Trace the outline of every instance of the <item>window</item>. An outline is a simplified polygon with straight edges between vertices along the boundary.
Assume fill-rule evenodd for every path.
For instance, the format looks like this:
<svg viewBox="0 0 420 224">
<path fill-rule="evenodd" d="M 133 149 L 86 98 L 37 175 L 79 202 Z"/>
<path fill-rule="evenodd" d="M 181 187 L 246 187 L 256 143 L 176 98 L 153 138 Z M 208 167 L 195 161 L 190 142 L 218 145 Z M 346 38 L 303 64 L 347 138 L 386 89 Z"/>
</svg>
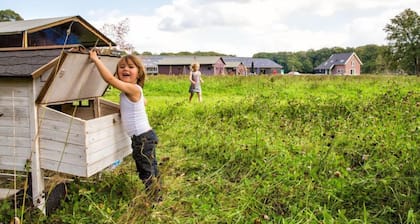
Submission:
<svg viewBox="0 0 420 224">
<path fill-rule="evenodd" d="M 0 48 L 13 47 L 22 47 L 22 35 L 20 34 L 12 34 L 10 35 L 0 35 Z"/>
</svg>

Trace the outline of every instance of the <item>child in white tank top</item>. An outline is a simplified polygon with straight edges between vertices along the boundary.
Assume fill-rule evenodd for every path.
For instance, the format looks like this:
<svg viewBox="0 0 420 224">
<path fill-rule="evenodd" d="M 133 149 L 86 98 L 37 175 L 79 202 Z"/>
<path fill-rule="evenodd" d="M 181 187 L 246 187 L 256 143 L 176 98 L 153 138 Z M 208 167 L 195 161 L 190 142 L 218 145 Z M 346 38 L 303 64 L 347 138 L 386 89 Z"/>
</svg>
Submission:
<svg viewBox="0 0 420 224">
<path fill-rule="evenodd" d="M 159 174 L 158 165 L 156 157 L 156 147 L 158 143 L 158 137 L 150 125 L 145 107 L 146 102 L 142 90 L 146 75 L 145 69 L 139 58 L 133 55 L 127 55 L 121 58 L 117 65 L 116 73 L 117 77 L 112 74 L 102 62 L 98 56 L 96 50 L 90 50 L 90 59 L 94 62 L 102 77 L 108 83 L 121 91 L 120 98 L 120 107 L 122 122 L 126 132 L 131 138 L 133 151 L 132 155 L 136 164 L 138 175 L 145 185 L 145 189 L 154 201 L 160 201 L 161 197 L 159 196 L 160 188 Z"/>
</svg>

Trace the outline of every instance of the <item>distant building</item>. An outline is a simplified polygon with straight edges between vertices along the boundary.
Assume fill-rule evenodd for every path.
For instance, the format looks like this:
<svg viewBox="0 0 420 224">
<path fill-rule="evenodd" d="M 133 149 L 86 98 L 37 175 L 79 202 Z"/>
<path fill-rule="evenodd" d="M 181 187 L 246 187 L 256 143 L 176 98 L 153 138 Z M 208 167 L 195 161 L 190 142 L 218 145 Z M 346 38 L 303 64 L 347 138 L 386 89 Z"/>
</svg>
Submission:
<svg viewBox="0 0 420 224">
<path fill-rule="evenodd" d="M 318 66 L 314 69 L 314 73 L 318 74 L 335 75 L 360 75 L 361 73 L 361 65 L 364 65 L 363 64 L 357 55 L 354 52 L 350 53 L 344 53 L 334 54 L 329 57 L 330 58 Z"/>
<path fill-rule="evenodd" d="M 242 71 L 243 70 L 239 70 L 238 74 L 242 75 L 257 74 L 279 74 L 283 67 L 275 62 L 269 59 L 265 58 L 261 58 L 241 57 L 223 57 L 224 61 L 227 63 L 242 63 L 246 69 L 244 74 Z"/>
<path fill-rule="evenodd" d="M 142 60 L 147 70 L 148 74 L 157 74 L 178 75 L 189 74 L 191 64 L 196 62 L 200 64 L 200 71 L 206 75 L 222 75 L 226 74 L 237 75 L 264 74 L 278 74 L 282 70 L 282 66 L 269 59 L 263 58 L 240 57 L 222 56 L 139 56 Z"/>
</svg>

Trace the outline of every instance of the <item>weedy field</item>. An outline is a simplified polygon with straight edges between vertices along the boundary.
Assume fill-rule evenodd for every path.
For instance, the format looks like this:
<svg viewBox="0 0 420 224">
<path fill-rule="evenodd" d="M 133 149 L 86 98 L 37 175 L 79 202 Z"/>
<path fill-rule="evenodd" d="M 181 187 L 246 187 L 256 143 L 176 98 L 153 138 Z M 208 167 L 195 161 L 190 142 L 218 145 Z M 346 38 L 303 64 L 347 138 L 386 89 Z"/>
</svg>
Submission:
<svg viewBox="0 0 420 224">
<path fill-rule="evenodd" d="M 62 207 L 49 217 L 45 217 L 29 209 L 25 214 L 26 223 L 412 223 L 420 223 L 420 77 L 398 76 L 295 76 L 203 77 L 203 102 L 199 104 L 195 95 L 192 102 L 188 102 L 188 77 L 150 76 L 147 81 L 144 90 L 148 102 L 147 107 L 150 120 L 160 139 L 158 154 L 163 184 L 163 203 L 153 204 L 149 202 L 135 173 L 135 166 L 131 157 L 127 157 L 118 168 L 103 173 L 100 180 L 76 181 L 69 184 L 67 198 L 62 203 Z M 0 217 L 11 219 L 11 207 L 3 202 Z M 118 101 L 118 92 L 112 89 L 107 93 L 106 98 Z"/>
</svg>

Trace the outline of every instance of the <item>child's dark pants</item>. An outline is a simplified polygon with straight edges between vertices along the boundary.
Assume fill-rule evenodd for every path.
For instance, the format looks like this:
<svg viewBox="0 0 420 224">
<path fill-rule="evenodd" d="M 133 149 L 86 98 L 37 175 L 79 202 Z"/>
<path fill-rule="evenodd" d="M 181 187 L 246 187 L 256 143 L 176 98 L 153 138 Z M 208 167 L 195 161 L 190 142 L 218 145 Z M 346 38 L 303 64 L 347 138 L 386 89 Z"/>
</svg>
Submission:
<svg viewBox="0 0 420 224">
<path fill-rule="evenodd" d="M 153 129 L 149 131 L 137 136 L 132 136 L 132 148 L 133 150 L 132 155 L 136 164 L 137 170 L 139 177 L 143 182 L 145 186 L 146 191 L 150 191 L 154 182 L 156 183 L 156 179 L 160 176 L 159 175 L 158 165 L 156 157 L 156 147 L 158 143 L 158 138 Z"/>
</svg>

